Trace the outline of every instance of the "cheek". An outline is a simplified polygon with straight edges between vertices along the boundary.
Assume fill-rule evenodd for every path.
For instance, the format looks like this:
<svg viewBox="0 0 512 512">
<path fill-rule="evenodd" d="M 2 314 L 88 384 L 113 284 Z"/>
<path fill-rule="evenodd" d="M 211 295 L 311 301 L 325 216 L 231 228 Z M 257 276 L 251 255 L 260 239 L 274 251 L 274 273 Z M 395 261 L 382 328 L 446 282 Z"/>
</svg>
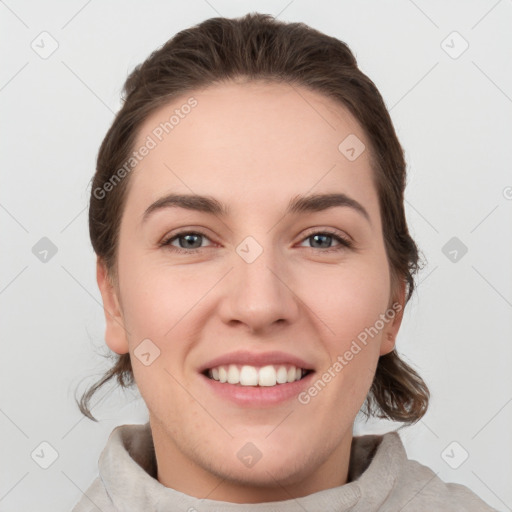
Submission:
<svg viewBox="0 0 512 512">
<path fill-rule="evenodd" d="M 329 381 L 327 394 L 322 394 L 322 401 L 330 404 L 333 412 L 332 421 L 343 421 L 345 413 L 350 410 L 355 414 L 362 404 L 372 383 L 380 354 L 382 335 L 382 322 L 379 317 L 386 312 L 389 300 L 390 285 L 387 260 L 381 258 L 372 264 L 353 265 L 344 269 L 334 269 L 323 281 L 326 285 L 312 287 L 309 297 L 308 305 L 322 321 L 317 323 L 322 332 L 323 349 L 328 352 L 329 359 L 319 373 L 318 378 L 325 382 Z"/>
<path fill-rule="evenodd" d="M 158 339 L 173 337 L 173 332 L 182 331 L 192 318 L 203 317 L 207 312 L 215 314 L 207 296 L 224 272 L 215 265 L 201 264 L 170 267 L 160 263 L 143 265 L 144 258 L 128 252 L 119 261 L 119 270 L 122 277 L 121 291 L 124 319 L 133 341 L 154 337 Z M 378 254 L 371 258 L 355 258 L 350 264 L 330 265 L 310 264 L 305 268 L 287 270 L 293 289 L 309 311 L 311 321 L 323 320 L 324 326 L 319 334 L 325 333 L 335 340 L 345 340 L 358 335 L 361 331 L 375 323 L 381 313 L 385 312 L 389 299 L 390 284 L 387 263 L 384 254 Z"/>
<path fill-rule="evenodd" d="M 325 350 L 328 354 L 328 359 L 318 373 L 317 379 L 304 398 L 319 396 L 318 401 L 311 406 L 317 408 L 327 407 L 331 414 L 325 421 L 337 425 L 346 421 L 347 414 L 355 416 L 365 399 L 373 381 L 380 353 L 382 334 L 382 323 L 379 316 L 386 313 L 389 297 L 389 280 L 386 267 L 376 267 L 375 271 L 367 267 L 360 269 L 353 267 L 344 272 L 336 272 L 325 280 L 325 287 L 314 287 L 306 302 L 314 313 L 310 318 L 320 318 L 321 321 L 316 320 L 317 330 L 322 333 L 320 350 Z"/>
<path fill-rule="evenodd" d="M 379 264 L 369 265 L 361 262 L 361 264 L 334 268 L 322 276 L 317 275 L 315 280 L 312 276 L 301 284 L 306 303 L 317 316 L 323 320 L 326 326 L 325 331 L 334 346 L 338 345 L 341 350 L 346 343 L 356 338 L 363 331 L 373 325 L 386 310 L 389 302 L 390 284 L 389 275 L 386 261 L 381 260 Z M 313 282 L 314 286 L 308 285 L 306 294 L 306 284 Z"/>
<path fill-rule="evenodd" d="M 201 283 L 197 277 L 193 279 L 175 269 L 165 269 L 158 266 L 149 267 L 141 264 L 143 258 L 125 258 L 123 280 L 121 284 L 121 292 L 123 299 L 123 316 L 128 334 L 132 365 L 135 381 L 146 404 L 151 411 L 161 411 L 167 413 L 171 404 L 182 410 L 189 397 L 184 393 L 176 380 L 185 384 L 182 373 L 191 345 L 187 340 L 193 338 L 192 327 L 190 319 L 194 319 L 194 307 L 210 286 L 205 283 L 202 291 L 196 287 Z M 143 353 L 150 353 L 145 359 Z"/>
<path fill-rule="evenodd" d="M 165 371 L 175 374 L 188 374 L 190 369 L 188 355 L 204 328 L 206 321 L 215 313 L 214 306 L 208 300 L 208 293 L 218 281 L 218 272 L 209 267 L 200 272 L 193 265 L 172 267 L 144 260 L 143 256 L 137 257 L 135 251 L 130 255 L 125 255 L 124 260 L 119 260 L 120 275 L 123 276 L 120 284 L 123 307 L 123 317 L 128 334 L 128 340 L 133 363 L 133 369 L 137 383 L 143 387 L 152 386 L 153 390 L 158 389 L 154 385 L 158 379 L 166 379 L 171 377 Z M 148 339 L 155 344 L 158 356 L 151 365 L 151 371 L 137 359 L 141 342 Z M 153 394 L 150 399 L 155 400 Z"/>
<path fill-rule="evenodd" d="M 194 305 L 206 291 L 197 276 L 183 268 L 172 268 L 153 263 L 151 259 L 134 251 L 119 257 L 119 267 L 121 279 L 120 288 L 122 299 L 124 320 L 133 342 L 140 336 L 161 339 L 165 336 Z"/>
</svg>

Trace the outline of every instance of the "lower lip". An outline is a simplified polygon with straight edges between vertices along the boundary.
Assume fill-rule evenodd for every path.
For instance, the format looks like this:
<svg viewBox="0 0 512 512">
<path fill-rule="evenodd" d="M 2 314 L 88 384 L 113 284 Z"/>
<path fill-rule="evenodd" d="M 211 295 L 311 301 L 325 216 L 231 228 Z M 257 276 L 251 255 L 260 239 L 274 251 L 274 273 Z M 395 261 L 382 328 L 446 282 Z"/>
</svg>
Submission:
<svg viewBox="0 0 512 512">
<path fill-rule="evenodd" d="M 209 378 L 202 374 L 199 375 L 204 380 L 211 390 L 222 398 L 230 401 L 240 406 L 249 407 L 263 407 L 277 405 L 297 397 L 303 390 L 309 386 L 314 376 L 315 372 L 311 372 L 300 380 L 289 383 L 279 384 L 267 387 L 263 386 L 245 386 L 223 383 Z"/>
</svg>

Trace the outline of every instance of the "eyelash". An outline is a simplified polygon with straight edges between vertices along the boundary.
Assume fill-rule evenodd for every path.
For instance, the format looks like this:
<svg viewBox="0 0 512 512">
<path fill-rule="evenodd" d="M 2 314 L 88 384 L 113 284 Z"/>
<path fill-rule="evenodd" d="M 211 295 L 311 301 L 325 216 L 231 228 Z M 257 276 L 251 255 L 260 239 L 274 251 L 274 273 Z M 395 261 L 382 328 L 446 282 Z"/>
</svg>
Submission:
<svg viewBox="0 0 512 512">
<path fill-rule="evenodd" d="M 319 250 L 325 253 L 330 253 L 353 248 L 353 242 L 346 238 L 330 230 L 326 229 L 325 230 L 312 232 L 303 238 L 301 241 L 302 242 L 318 234 L 325 235 L 329 235 L 341 244 L 333 248 L 324 249 L 310 248 Z M 197 235 L 209 239 L 209 238 L 206 234 L 199 231 L 182 231 L 169 238 L 164 239 L 158 246 L 168 248 L 174 252 L 182 254 L 194 254 L 205 248 L 204 247 L 192 249 L 185 249 L 177 247 L 171 245 L 171 242 L 186 235 Z"/>
</svg>

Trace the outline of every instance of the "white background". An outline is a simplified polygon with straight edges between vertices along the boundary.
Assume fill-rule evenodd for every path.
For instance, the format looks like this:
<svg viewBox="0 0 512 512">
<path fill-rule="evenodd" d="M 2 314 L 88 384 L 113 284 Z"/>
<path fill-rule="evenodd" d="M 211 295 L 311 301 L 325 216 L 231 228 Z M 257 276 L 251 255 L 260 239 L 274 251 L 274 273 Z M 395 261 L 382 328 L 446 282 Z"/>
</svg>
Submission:
<svg viewBox="0 0 512 512">
<path fill-rule="evenodd" d="M 282 21 L 302 21 L 349 44 L 362 70 L 374 80 L 389 108 L 410 167 L 405 203 L 411 230 L 428 263 L 418 277 L 419 287 L 407 309 L 397 348 L 419 371 L 432 391 L 431 410 L 417 425 L 400 431 L 409 456 L 430 467 L 443 480 L 465 484 L 498 510 L 512 510 L 512 337 L 512 133 L 512 4 L 511 0 L 449 1 L 246 1 L 194 0 L 189 2 L 151 1 L 58 1 L 35 2 L 8 0 L 0 3 L 0 52 L 1 164 L 0 214 L 2 245 L 0 256 L 1 357 L 0 438 L 1 456 L 0 511 L 69 511 L 96 477 L 98 457 L 112 429 L 119 424 L 145 422 L 147 413 L 137 393 L 113 391 L 92 411 L 101 422 L 95 424 L 81 415 L 74 401 L 75 390 L 95 381 L 109 365 L 103 340 L 104 320 L 95 278 L 95 258 L 88 238 L 87 217 L 89 187 L 99 146 L 120 104 L 120 90 L 129 71 L 178 31 L 215 16 L 235 17 L 254 11 L 276 15 Z M 49 469 L 41 469 L 30 455 L 45 440 L 59 455 Z M 442 253 L 442 248 L 454 235 L 468 247 L 467 253 L 455 263 Z M 58 49 L 45 60 L 32 49 L 46 30 L 58 43 Z M 42 237 L 48 237 L 59 251 L 44 264 L 31 251 Z M 357 424 L 356 433 L 388 431 L 394 425 L 374 422 Z M 451 32 L 457 31 L 470 46 L 458 59 L 451 56 L 464 46 Z M 453 440 L 457 443 L 446 459 L 441 454 Z M 470 457 L 457 469 L 451 468 L 465 453 Z"/>
</svg>

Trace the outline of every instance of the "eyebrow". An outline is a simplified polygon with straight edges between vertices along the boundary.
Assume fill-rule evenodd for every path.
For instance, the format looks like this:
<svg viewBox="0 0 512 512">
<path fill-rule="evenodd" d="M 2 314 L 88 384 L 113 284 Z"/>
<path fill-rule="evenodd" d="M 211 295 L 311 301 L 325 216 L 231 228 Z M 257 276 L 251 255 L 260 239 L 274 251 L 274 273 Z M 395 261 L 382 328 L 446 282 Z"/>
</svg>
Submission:
<svg viewBox="0 0 512 512">
<path fill-rule="evenodd" d="M 173 208 L 182 208 L 206 213 L 221 217 L 225 217 L 229 216 L 230 210 L 225 204 L 212 197 L 193 194 L 169 194 L 153 202 L 144 212 L 142 221 L 144 222 L 155 212 L 162 209 Z M 316 194 L 307 196 L 301 195 L 296 196 L 291 199 L 287 207 L 285 214 L 297 214 L 311 212 L 317 212 L 329 209 L 335 207 L 346 207 L 351 208 L 360 214 L 371 224 L 370 216 L 367 211 L 359 202 L 343 193 L 333 193 L 331 194 Z"/>
</svg>

